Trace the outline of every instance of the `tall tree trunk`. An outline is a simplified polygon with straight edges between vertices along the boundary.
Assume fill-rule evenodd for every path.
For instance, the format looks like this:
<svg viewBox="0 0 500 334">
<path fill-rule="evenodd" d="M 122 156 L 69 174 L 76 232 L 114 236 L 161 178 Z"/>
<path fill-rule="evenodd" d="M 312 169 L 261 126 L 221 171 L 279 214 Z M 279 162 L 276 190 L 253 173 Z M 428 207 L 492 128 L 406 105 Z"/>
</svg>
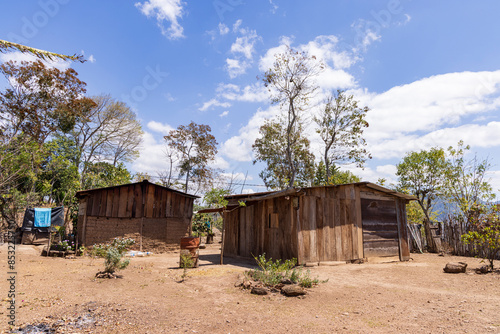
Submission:
<svg viewBox="0 0 500 334">
<path fill-rule="evenodd" d="M 427 244 L 428 252 L 435 253 L 439 251 L 437 246 L 432 235 L 431 228 L 431 220 L 429 216 L 430 205 L 430 201 L 431 200 L 427 199 L 427 205 L 425 206 L 424 207 L 423 200 L 419 199 L 418 201 L 422 209 L 425 216 L 423 223 L 424 223 L 424 228 L 426 239 Z"/>
<path fill-rule="evenodd" d="M 432 235 L 430 221 L 427 217 L 424 220 L 424 229 L 426 237 L 428 252 L 432 253 L 436 253 L 439 251 Z"/>
</svg>

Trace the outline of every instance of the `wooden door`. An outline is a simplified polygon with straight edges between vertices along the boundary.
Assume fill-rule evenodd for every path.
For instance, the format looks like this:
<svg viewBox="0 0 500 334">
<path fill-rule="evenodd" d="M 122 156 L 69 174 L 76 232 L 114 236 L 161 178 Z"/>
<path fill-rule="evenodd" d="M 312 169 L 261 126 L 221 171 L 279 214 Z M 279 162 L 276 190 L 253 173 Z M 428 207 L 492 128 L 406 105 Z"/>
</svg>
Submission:
<svg viewBox="0 0 500 334">
<path fill-rule="evenodd" d="M 364 257 L 399 256 L 397 215 L 396 210 L 396 204 L 394 200 L 366 199 L 361 199 L 362 215 L 363 237 Z"/>
</svg>

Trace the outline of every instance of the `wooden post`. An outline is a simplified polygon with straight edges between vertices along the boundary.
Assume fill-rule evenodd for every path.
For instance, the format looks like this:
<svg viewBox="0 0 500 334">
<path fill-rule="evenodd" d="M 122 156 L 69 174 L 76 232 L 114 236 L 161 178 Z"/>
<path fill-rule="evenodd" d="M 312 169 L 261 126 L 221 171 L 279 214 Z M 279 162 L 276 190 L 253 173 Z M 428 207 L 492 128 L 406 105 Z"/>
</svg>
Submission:
<svg viewBox="0 0 500 334">
<path fill-rule="evenodd" d="M 51 243 L 51 225 L 50 225 L 48 230 L 49 232 L 48 246 L 47 247 L 46 257 L 50 256 L 49 255 Z"/>
<path fill-rule="evenodd" d="M 83 246 L 87 246 L 86 239 L 86 233 L 87 215 L 87 211 L 88 197 L 85 198 L 84 215 L 82 227 L 82 232 L 81 230 L 82 236 L 81 240 Z"/>
<path fill-rule="evenodd" d="M 221 214 L 223 223 L 222 232 L 221 248 L 220 257 L 220 263 L 222 266 L 223 262 L 223 254 L 224 250 L 225 232 L 225 224 L 224 211 L 222 211 Z"/>
<path fill-rule="evenodd" d="M 143 245 L 143 229 L 144 221 L 144 217 L 141 217 L 140 235 L 140 250 L 142 253 L 143 247 L 142 249 Z"/>
</svg>

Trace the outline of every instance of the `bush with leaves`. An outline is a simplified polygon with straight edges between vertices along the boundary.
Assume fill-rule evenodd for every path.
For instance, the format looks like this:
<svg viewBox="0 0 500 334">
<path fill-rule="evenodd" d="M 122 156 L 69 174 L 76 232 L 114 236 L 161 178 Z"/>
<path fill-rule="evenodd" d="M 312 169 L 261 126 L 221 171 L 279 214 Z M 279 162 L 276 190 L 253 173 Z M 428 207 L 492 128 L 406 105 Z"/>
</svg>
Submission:
<svg viewBox="0 0 500 334">
<path fill-rule="evenodd" d="M 310 278 L 310 271 L 308 270 L 304 273 L 302 267 L 296 267 L 297 262 L 297 258 L 288 259 L 283 262 L 279 259 L 273 262 L 272 258 L 266 259 L 265 253 L 254 257 L 260 269 L 247 271 L 249 277 L 257 281 L 270 288 L 275 287 L 285 280 L 289 280 L 293 283 L 298 284 L 303 287 L 308 288 L 320 283 L 319 278 Z"/>
<path fill-rule="evenodd" d="M 130 238 L 115 238 L 112 242 L 108 244 L 104 244 L 94 245 L 90 254 L 93 257 L 100 257 L 105 259 L 105 269 L 103 273 L 113 274 L 117 270 L 123 269 L 127 267 L 129 263 L 129 259 L 122 260 L 124 254 L 135 242 L 135 240 Z"/>
<path fill-rule="evenodd" d="M 472 244 L 475 251 L 482 254 L 484 259 L 488 260 L 492 272 L 494 268 L 494 261 L 500 253 L 500 216 L 499 214 L 500 208 L 495 205 L 490 208 L 489 213 L 487 207 L 481 206 L 477 206 L 471 210 L 470 219 L 472 221 L 474 230 L 471 231 L 461 236 L 461 240 L 466 244 Z"/>
</svg>

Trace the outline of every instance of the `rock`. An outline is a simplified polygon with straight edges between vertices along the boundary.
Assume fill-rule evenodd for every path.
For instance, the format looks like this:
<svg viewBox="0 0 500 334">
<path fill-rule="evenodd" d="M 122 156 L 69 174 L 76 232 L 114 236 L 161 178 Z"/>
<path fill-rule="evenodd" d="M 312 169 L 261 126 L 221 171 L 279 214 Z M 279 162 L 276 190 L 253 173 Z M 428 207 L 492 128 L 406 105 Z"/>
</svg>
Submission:
<svg viewBox="0 0 500 334">
<path fill-rule="evenodd" d="M 298 296 L 305 295 L 306 293 L 305 289 L 299 286 L 299 285 L 293 284 L 295 285 L 285 285 L 281 290 L 284 295 L 289 297 L 292 296 Z"/>
<path fill-rule="evenodd" d="M 268 293 L 267 289 L 266 289 L 262 287 L 254 287 L 251 289 L 251 293 L 253 294 L 260 295 L 267 295 Z"/>
<path fill-rule="evenodd" d="M 281 278 L 280 284 L 287 285 L 293 284 L 293 282 L 288 278 L 283 278 L 282 280 Z"/>
<path fill-rule="evenodd" d="M 443 268 L 444 272 L 447 273 L 466 273 L 467 263 L 461 262 L 455 263 L 451 262 L 446 264 L 445 268 Z"/>
<path fill-rule="evenodd" d="M 239 279 L 237 280 L 239 281 L 235 282 L 234 287 L 242 287 L 244 282 L 244 279 Z"/>
<path fill-rule="evenodd" d="M 252 287 L 252 283 L 250 281 L 246 280 L 245 280 L 241 286 L 245 289 L 250 289 Z"/>
<path fill-rule="evenodd" d="M 487 274 L 489 271 L 489 267 L 488 265 L 484 265 L 480 267 L 475 269 L 476 274 Z"/>
</svg>

